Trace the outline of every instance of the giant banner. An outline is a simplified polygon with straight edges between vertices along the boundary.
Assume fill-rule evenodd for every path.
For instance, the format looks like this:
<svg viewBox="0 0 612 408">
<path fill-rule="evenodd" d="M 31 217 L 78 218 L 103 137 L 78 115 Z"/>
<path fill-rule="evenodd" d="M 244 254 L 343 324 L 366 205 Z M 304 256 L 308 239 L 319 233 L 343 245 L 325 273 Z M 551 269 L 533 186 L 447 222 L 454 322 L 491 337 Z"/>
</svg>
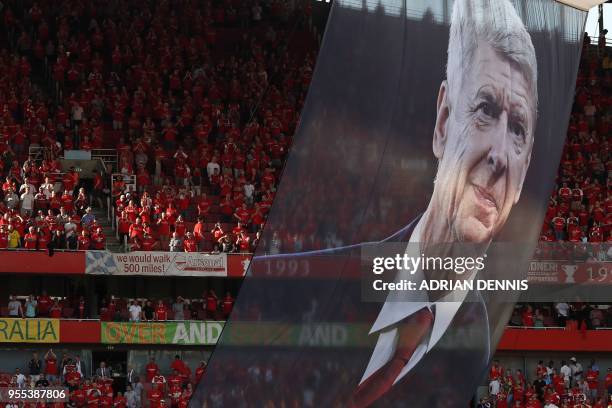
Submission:
<svg viewBox="0 0 612 408">
<path fill-rule="evenodd" d="M 58 343 L 60 340 L 60 320 L 56 319 L 30 319 L 4 318 L 0 320 L 0 342 L 5 343 Z"/>
<path fill-rule="evenodd" d="M 87 251 L 86 266 L 86 274 L 125 275 L 168 276 L 201 276 L 223 277 L 228 276 L 228 255 L 223 253 L 160 252 L 162 251 L 146 252 L 114 253 L 106 251 Z"/>
<path fill-rule="evenodd" d="M 222 401 L 227 405 L 239 405 L 255 399 L 279 401 L 308 395 L 313 406 L 401 406 L 437 408 L 467 406 L 485 374 L 520 291 L 529 286 L 527 274 L 540 233 L 561 157 L 572 106 L 586 13 L 550 0 L 334 0 L 316 67 L 302 67 L 304 73 L 314 69 L 304 108 L 261 239 L 235 305 L 241 313 L 230 317 L 191 403 L 194 408 L 219 395 L 236 395 L 235 385 L 226 380 L 236 373 L 274 360 L 274 388 L 246 379 L 239 400 Z M 248 320 L 275 321 L 291 324 L 352 321 L 367 318 L 369 347 L 341 347 L 322 355 L 297 345 L 283 352 L 269 349 L 281 332 L 268 332 L 238 359 L 231 340 Z M 360 273 L 369 269 L 368 276 L 382 282 L 376 298 L 364 295 Z M 321 376 L 295 376 L 296 367 L 319 372 Z M 449 285 L 431 290 L 430 280 Z"/>
</svg>

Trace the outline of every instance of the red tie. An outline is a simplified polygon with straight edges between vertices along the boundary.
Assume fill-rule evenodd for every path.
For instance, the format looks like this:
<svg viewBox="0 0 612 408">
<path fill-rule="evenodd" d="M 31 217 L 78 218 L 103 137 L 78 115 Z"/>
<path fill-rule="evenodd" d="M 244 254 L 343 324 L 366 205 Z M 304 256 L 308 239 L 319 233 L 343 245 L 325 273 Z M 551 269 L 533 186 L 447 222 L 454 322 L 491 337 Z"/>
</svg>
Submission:
<svg viewBox="0 0 612 408">
<path fill-rule="evenodd" d="M 401 371 L 409 361 L 417 347 L 421 342 L 423 338 L 431 329 L 433 322 L 433 314 L 429 309 L 424 308 L 411 316 L 406 320 L 400 323 L 398 334 L 399 336 L 395 353 L 391 359 L 384 365 L 357 387 L 349 404 L 350 408 L 364 408 L 369 406 L 381 397 L 391 388 Z"/>
</svg>

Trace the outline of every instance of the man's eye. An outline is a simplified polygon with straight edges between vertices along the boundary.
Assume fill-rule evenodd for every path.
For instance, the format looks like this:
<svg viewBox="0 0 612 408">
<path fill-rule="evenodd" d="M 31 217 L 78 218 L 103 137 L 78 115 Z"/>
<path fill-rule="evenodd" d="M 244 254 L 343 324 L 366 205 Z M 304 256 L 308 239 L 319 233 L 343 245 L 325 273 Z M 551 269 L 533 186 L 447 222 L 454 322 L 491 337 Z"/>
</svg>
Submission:
<svg viewBox="0 0 612 408">
<path fill-rule="evenodd" d="M 526 134 L 524 126 L 522 124 L 515 122 L 510 122 L 509 124 L 509 128 L 512 133 L 518 136 L 521 142 L 524 142 L 526 138 Z"/>
<path fill-rule="evenodd" d="M 477 110 L 481 112 L 483 114 L 489 117 L 495 117 L 496 115 L 495 109 L 494 105 L 488 102 L 483 102 L 478 105 Z"/>
</svg>

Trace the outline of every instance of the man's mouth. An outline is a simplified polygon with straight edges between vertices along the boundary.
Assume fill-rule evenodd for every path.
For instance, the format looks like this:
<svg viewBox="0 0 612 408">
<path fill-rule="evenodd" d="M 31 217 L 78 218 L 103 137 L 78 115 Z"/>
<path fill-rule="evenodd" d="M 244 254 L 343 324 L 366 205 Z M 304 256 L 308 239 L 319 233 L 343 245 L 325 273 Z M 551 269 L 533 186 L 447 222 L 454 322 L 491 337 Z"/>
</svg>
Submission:
<svg viewBox="0 0 612 408">
<path fill-rule="evenodd" d="M 475 194 L 479 201 L 486 207 L 494 209 L 497 209 L 497 203 L 493 195 L 488 191 L 480 186 L 474 185 Z"/>
</svg>

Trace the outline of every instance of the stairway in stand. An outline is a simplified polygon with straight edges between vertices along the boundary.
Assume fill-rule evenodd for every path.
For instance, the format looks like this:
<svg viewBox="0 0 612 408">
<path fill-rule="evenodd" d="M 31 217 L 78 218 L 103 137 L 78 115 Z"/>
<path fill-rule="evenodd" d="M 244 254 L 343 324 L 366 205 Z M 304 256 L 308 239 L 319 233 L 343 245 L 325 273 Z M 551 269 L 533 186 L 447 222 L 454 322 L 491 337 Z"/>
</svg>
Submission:
<svg viewBox="0 0 612 408">
<path fill-rule="evenodd" d="M 106 247 L 109 251 L 114 252 L 124 252 L 124 248 L 122 244 L 116 237 L 115 232 L 112 228 L 110 219 L 108 221 L 106 210 L 98 208 L 94 208 L 92 212 L 93 212 L 97 221 L 102 227 L 104 233 L 106 237 Z"/>
</svg>

